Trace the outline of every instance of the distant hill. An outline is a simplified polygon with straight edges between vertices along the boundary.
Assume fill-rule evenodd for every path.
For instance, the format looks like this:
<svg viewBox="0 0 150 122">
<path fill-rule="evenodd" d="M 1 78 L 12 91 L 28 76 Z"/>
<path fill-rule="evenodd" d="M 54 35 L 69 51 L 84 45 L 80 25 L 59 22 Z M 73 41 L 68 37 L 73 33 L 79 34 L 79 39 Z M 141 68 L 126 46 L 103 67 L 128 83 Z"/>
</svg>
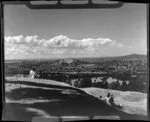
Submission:
<svg viewBox="0 0 150 122">
<path fill-rule="evenodd" d="M 147 55 L 137 54 L 131 54 L 129 55 L 121 56 L 107 57 L 101 57 L 87 58 L 80 58 L 79 60 L 88 62 L 93 63 L 101 62 L 113 60 L 146 60 L 147 59 Z"/>
<path fill-rule="evenodd" d="M 131 55 L 120 56 L 104 57 L 92 57 L 78 58 L 74 58 L 58 59 L 41 59 L 27 60 L 21 59 L 23 60 L 5 60 L 5 63 L 14 63 L 18 62 L 16 63 L 21 62 L 19 63 L 24 62 L 41 62 L 53 64 L 58 65 L 78 65 L 82 64 L 95 63 L 107 61 L 114 60 L 145 60 L 147 59 L 147 55 L 137 54 L 129 54 Z"/>
<path fill-rule="evenodd" d="M 137 60 L 140 59 L 138 60 L 142 59 L 146 59 L 148 57 L 146 55 L 138 54 L 131 54 L 129 55 L 116 57 L 114 58 L 121 59 L 126 59 L 133 60 Z"/>
<path fill-rule="evenodd" d="M 78 65 L 82 64 L 95 63 L 107 61 L 116 60 L 145 60 L 147 59 L 147 55 L 137 54 L 131 54 L 129 55 L 121 56 L 105 57 L 93 57 L 77 58 L 72 58 L 60 59 L 53 61 L 53 64 L 58 65 Z"/>
</svg>

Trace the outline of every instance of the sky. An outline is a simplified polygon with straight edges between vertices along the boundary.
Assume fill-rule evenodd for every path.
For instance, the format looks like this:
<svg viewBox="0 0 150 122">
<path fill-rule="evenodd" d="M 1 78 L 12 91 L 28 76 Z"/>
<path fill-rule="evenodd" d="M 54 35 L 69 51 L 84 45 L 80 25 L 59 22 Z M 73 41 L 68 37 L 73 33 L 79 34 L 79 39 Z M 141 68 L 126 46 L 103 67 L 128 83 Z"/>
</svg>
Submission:
<svg viewBox="0 0 150 122">
<path fill-rule="evenodd" d="M 121 8 L 113 9 L 69 9 L 33 10 L 24 5 L 4 5 L 4 24 L 5 46 L 5 59 L 39 59 L 66 58 L 89 57 L 96 57 L 119 56 L 126 55 L 135 53 L 138 54 L 147 54 L 147 13 L 146 4 L 125 3 Z"/>
</svg>

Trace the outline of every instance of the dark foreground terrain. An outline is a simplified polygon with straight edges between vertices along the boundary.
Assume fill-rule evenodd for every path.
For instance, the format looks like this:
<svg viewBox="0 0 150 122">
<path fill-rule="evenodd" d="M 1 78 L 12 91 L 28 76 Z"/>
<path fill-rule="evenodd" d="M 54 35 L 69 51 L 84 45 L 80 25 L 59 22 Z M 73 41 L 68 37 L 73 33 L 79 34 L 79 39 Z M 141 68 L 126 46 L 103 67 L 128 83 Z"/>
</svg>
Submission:
<svg viewBox="0 0 150 122">
<path fill-rule="evenodd" d="M 146 116 L 142 115 L 132 114 L 127 113 L 120 110 L 112 107 L 108 105 L 99 99 L 77 88 L 72 87 L 67 84 L 54 81 L 50 80 L 46 80 L 36 79 L 32 80 L 27 78 L 6 78 L 5 85 L 6 104 L 5 104 L 3 112 L 3 120 L 20 121 L 18 120 L 30 121 L 35 117 L 39 116 L 40 117 L 46 117 L 50 118 L 53 117 L 57 117 L 63 119 L 62 117 L 67 116 L 72 116 L 77 118 L 77 116 L 83 116 L 88 117 L 85 119 L 95 119 L 96 115 L 100 119 L 115 119 L 136 120 L 145 120 Z"/>
</svg>

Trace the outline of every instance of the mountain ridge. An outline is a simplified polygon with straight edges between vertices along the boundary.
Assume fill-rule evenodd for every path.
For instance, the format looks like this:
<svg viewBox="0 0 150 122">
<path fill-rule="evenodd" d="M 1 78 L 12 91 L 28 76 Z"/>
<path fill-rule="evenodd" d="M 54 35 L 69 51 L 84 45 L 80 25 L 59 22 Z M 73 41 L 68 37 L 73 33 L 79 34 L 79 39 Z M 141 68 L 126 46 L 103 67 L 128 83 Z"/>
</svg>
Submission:
<svg viewBox="0 0 150 122">
<path fill-rule="evenodd" d="M 128 54 L 130 55 L 118 56 L 105 57 L 101 57 L 89 58 L 80 58 L 80 60 L 84 61 L 93 62 L 93 63 L 105 61 L 116 60 L 146 60 L 147 59 L 147 55 L 141 54 Z"/>
</svg>

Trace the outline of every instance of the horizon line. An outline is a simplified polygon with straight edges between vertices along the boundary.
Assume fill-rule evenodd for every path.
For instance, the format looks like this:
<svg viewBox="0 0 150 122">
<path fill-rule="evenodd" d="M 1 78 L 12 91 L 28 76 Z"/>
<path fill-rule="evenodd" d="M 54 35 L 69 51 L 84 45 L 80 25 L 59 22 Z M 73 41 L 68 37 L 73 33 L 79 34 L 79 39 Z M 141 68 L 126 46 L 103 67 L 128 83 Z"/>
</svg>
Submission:
<svg viewBox="0 0 150 122">
<path fill-rule="evenodd" d="M 3 59 L 6 60 L 52 60 L 65 59 L 72 59 L 85 58 L 103 58 L 116 57 L 126 56 L 131 55 L 143 55 L 147 56 L 147 54 L 131 53 L 130 54 L 122 55 L 114 56 L 116 55 L 112 56 L 97 56 L 93 57 L 95 56 L 91 57 L 93 56 L 87 57 L 70 57 L 56 58 L 34 58 L 30 59 L 32 58 L 28 59 L 26 58 L 14 59 Z"/>
</svg>

